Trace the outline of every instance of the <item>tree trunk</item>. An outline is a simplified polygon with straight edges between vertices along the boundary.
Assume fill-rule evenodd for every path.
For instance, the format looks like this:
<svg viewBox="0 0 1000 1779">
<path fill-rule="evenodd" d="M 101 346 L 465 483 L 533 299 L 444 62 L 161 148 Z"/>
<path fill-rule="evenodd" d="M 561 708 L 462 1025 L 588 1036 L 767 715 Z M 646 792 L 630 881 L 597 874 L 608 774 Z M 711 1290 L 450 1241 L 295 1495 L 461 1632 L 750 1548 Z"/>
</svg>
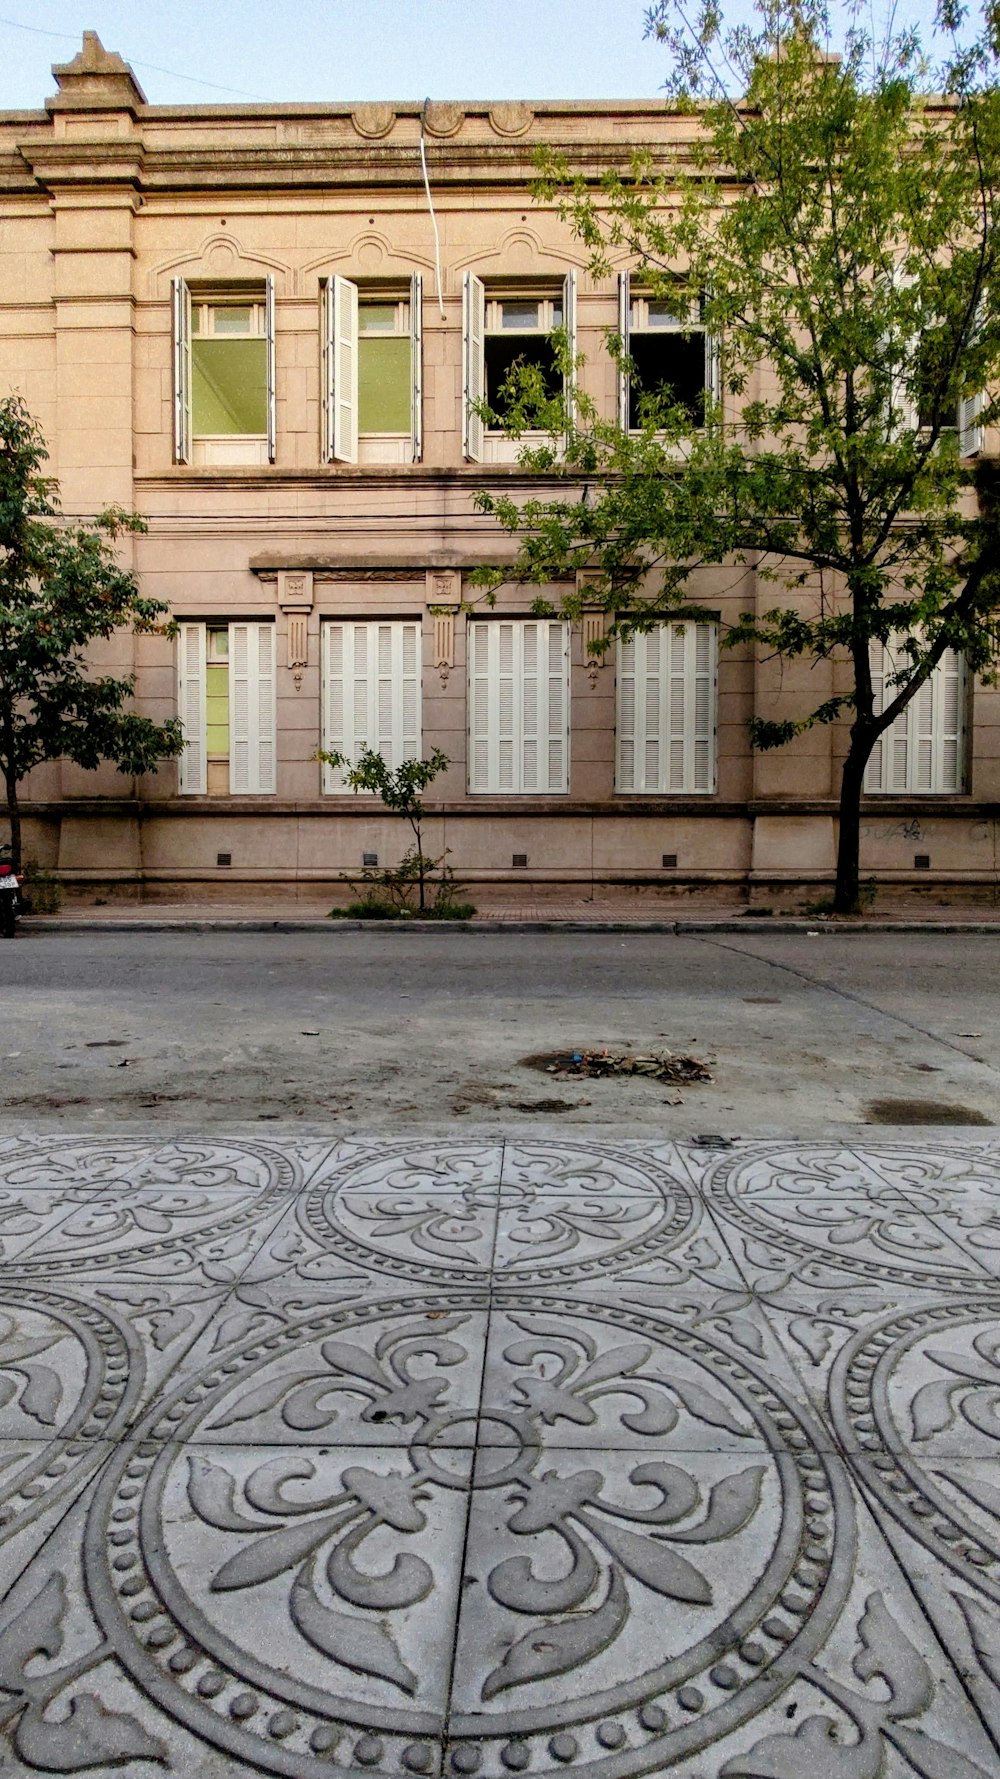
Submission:
<svg viewBox="0 0 1000 1779">
<path fill-rule="evenodd" d="M 21 821 L 17 795 L 17 780 L 11 777 L 5 777 L 7 812 L 10 829 L 11 857 L 15 871 L 20 871 L 22 848 Z"/>
<path fill-rule="evenodd" d="M 874 741 L 874 737 L 860 742 L 852 739 L 851 749 L 844 763 L 842 778 L 836 884 L 833 907 L 835 914 L 855 914 L 860 912 L 860 827 L 861 799 L 865 771 Z"/>
</svg>

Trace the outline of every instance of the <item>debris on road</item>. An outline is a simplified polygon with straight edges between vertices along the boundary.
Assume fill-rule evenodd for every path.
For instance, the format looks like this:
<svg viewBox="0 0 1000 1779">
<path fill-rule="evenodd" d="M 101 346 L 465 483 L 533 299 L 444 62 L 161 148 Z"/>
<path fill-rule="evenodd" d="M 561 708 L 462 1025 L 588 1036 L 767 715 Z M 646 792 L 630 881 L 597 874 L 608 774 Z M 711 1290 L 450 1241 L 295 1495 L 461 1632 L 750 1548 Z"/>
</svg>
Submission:
<svg viewBox="0 0 1000 1779">
<path fill-rule="evenodd" d="M 638 1054 L 631 1051 L 613 1051 L 605 1047 L 600 1049 L 576 1050 L 526 1058 L 527 1065 L 544 1070 L 560 1079 L 585 1078 L 591 1079 L 636 1076 L 674 1085 L 687 1085 L 714 1081 L 714 1077 L 705 1063 L 694 1056 L 674 1054 L 669 1052 Z"/>
</svg>

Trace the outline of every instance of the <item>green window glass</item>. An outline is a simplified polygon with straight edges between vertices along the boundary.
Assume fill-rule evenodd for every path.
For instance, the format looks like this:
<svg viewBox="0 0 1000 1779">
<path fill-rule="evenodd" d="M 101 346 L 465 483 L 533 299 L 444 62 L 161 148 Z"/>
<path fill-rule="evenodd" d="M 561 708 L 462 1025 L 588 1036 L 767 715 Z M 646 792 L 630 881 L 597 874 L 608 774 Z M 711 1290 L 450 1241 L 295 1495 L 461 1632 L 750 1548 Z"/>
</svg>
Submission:
<svg viewBox="0 0 1000 1779">
<path fill-rule="evenodd" d="M 206 690 L 206 752 L 209 757 L 229 759 L 229 689 L 228 628 L 207 630 Z"/>
<path fill-rule="evenodd" d="M 267 433 L 267 344 L 266 339 L 220 333 L 218 321 L 229 312 L 220 309 L 217 313 L 217 333 L 211 335 L 199 334 L 192 339 L 192 426 L 195 436 L 216 435 L 262 435 Z"/>
<path fill-rule="evenodd" d="M 358 421 L 360 434 L 385 433 L 407 434 L 411 427 L 411 342 L 409 330 L 401 333 L 400 304 L 359 304 Z"/>
</svg>

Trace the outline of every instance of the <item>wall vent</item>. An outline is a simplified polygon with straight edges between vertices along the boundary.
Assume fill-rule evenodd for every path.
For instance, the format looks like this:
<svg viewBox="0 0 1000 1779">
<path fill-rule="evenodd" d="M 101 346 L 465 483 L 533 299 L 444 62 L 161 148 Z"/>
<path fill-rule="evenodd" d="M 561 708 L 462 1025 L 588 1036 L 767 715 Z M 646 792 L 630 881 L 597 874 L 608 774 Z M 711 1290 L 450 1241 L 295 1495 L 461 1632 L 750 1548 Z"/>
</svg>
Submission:
<svg viewBox="0 0 1000 1779">
<path fill-rule="evenodd" d="M 377 852 L 363 852 L 362 857 L 362 861 L 363 867 L 378 867 L 378 856 Z"/>
<path fill-rule="evenodd" d="M 929 870 L 931 866 L 931 859 L 929 854 L 918 854 L 914 856 L 914 870 Z"/>
<path fill-rule="evenodd" d="M 678 863 L 678 855 L 675 853 L 666 853 L 662 855 L 662 868 L 676 868 Z"/>
<path fill-rule="evenodd" d="M 231 852 L 219 852 L 217 855 L 217 867 L 230 867 L 232 864 L 232 856 Z"/>
<path fill-rule="evenodd" d="M 512 868 L 526 868 L 528 863 L 528 855 L 525 853 L 516 853 L 512 855 Z"/>
</svg>

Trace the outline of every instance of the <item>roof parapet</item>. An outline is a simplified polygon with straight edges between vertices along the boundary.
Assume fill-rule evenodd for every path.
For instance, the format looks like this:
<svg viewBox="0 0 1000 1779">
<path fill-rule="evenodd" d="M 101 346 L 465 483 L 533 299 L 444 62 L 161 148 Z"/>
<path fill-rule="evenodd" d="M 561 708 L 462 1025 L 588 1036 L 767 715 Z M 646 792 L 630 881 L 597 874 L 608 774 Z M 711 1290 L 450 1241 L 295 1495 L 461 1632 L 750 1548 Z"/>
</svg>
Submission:
<svg viewBox="0 0 1000 1779">
<path fill-rule="evenodd" d="M 47 110 L 131 110 L 147 104 L 146 97 L 129 64 L 116 52 L 106 50 L 96 32 L 87 30 L 83 34 L 82 49 L 69 63 L 51 67 L 59 88 L 57 94 L 45 101 Z"/>
</svg>

